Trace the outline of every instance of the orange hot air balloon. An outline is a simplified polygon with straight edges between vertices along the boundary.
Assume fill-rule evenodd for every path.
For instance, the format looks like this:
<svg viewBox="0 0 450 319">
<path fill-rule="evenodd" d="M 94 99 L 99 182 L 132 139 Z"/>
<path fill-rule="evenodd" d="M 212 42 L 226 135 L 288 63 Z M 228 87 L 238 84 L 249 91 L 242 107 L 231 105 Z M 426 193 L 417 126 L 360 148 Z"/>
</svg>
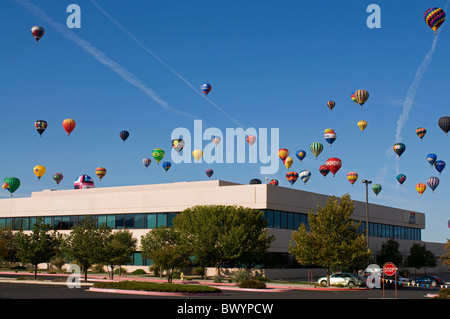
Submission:
<svg viewBox="0 0 450 319">
<path fill-rule="evenodd" d="M 423 183 L 419 183 L 417 184 L 416 185 L 416 189 L 419 193 L 422 197 L 422 195 L 426 189 L 426 185 Z"/>
<path fill-rule="evenodd" d="M 76 122 L 72 119 L 65 119 L 62 123 L 63 127 L 69 136 L 70 134 L 74 129 L 76 125 Z"/>
<path fill-rule="evenodd" d="M 349 182 L 353 185 L 356 181 L 358 178 L 358 174 L 355 172 L 350 172 L 347 174 L 347 178 Z"/>
<path fill-rule="evenodd" d="M 250 145 L 251 147 L 256 141 L 256 136 L 252 135 L 248 135 L 246 138 L 246 140 Z"/>
<path fill-rule="evenodd" d="M 284 163 L 286 159 L 289 155 L 289 151 L 287 149 L 283 148 L 281 148 L 278 153 L 278 154 L 280 158 L 283 162 Z"/>
</svg>

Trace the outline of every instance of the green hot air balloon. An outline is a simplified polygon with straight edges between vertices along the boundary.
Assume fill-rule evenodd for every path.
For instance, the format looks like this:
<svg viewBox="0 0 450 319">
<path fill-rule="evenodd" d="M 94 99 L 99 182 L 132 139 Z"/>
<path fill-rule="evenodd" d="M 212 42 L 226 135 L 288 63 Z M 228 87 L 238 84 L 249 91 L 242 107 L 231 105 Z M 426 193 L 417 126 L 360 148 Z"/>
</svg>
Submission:
<svg viewBox="0 0 450 319">
<path fill-rule="evenodd" d="M 156 161 L 158 165 L 162 158 L 164 158 L 165 153 L 164 150 L 163 150 L 159 148 L 152 150 L 152 155 Z"/>
<path fill-rule="evenodd" d="M 379 184 L 374 184 L 372 187 L 373 192 L 376 194 L 377 197 L 378 193 L 382 190 L 382 186 Z"/>
<path fill-rule="evenodd" d="M 18 189 L 20 185 L 20 181 L 18 178 L 14 177 L 6 177 L 8 178 L 4 178 L 4 183 L 2 187 L 3 189 L 7 189 L 11 194 L 11 196 L 12 198 L 12 194 Z"/>
<path fill-rule="evenodd" d="M 317 160 L 318 155 L 322 152 L 323 148 L 323 145 L 319 142 L 314 142 L 310 145 L 310 149 L 311 153 L 316 157 Z"/>
</svg>

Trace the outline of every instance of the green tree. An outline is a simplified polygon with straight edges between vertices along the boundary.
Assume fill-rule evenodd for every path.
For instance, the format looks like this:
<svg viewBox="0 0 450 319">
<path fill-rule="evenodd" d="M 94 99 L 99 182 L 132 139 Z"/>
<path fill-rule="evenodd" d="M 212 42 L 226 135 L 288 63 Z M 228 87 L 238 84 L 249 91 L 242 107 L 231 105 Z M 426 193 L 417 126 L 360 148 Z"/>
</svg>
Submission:
<svg viewBox="0 0 450 319">
<path fill-rule="evenodd" d="M 392 262 L 396 265 L 401 265 L 403 259 L 402 255 L 399 250 L 399 243 L 395 240 L 391 238 L 391 239 L 388 240 L 382 243 L 380 254 L 377 256 L 377 260 L 378 264 L 382 266 L 383 265 L 387 262 Z"/>
<path fill-rule="evenodd" d="M 337 198 L 333 196 L 327 201 L 327 205 L 322 208 L 319 204 L 316 215 L 313 209 L 308 215 L 309 231 L 305 224 L 301 224 L 298 230 L 292 233 L 292 238 L 289 247 L 289 252 L 296 257 L 297 261 L 303 265 L 315 265 L 325 268 L 329 284 L 329 278 L 332 269 L 344 268 L 348 265 L 363 264 L 369 260 L 370 252 L 367 248 L 364 235 L 358 229 L 361 223 L 351 219 L 354 208 L 353 202 L 347 193 L 341 197 L 339 203 Z"/>
<path fill-rule="evenodd" d="M 142 252 L 145 258 L 150 258 L 155 266 L 164 270 L 165 270 L 168 278 L 168 282 L 172 282 L 173 272 L 175 269 L 190 265 L 191 263 L 190 257 L 192 252 L 191 248 L 182 241 L 179 234 L 174 227 L 167 228 L 163 226 L 162 227 L 156 228 L 148 232 L 148 233 L 141 237 L 141 246 Z"/>
<path fill-rule="evenodd" d="M 422 245 L 419 243 L 414 243 L 410 248 L 409 256 L 407 258 L 407 263 L 408 265 L 417 269 L 421 268 L 436 267 L 437 263 L 433 253 L 426 249 L 426 244 Z"/>
<path fill-rule="evenodd" d="M 12 231 L 10 227 L 0 227 L 0 262 L 4 262 L 9 263 L 17 261 L 17 256 L 16 258 L 18 248 L 14 233 Z"/>
<path fill-rule="evenodd" d="M 21 231 L 16 234 L 16 239 L 18 247 L 17 256 L 24 264 L 28 263 L 34 266 L 34 277 L 37 278 L 37 270 L 38 264 L 50 262 L 51 258 L 55 256 L 61 243 L 60 235 L 48 224 L 44 224 L 43 220 L 39 218 L 30 234 L 26 234 Z"/>
<path fill-rule="evenodd" d="M 450 267 L 450 241 L 448 238 L 447 241 L 445 245 L 444 246 L 444 254 L 440 256 L 440 260 L 442 260 L 442 264 L 447 266 Z"/>
<path fill-rule="evenodd" d="M 105 257 L 104 262 L 109 265 L 111 272 L 110 276 L 113 280 L 114 268 L 117 264 L 119 266 L 128 263 L 132 262 L 132 254 L 136 249 L 137 244 L 137 240 L 133 238 L 132 233 L 128 230 L 123 230 L 121 231 L 114 232 L 109 235 L 106 241 L 105 251 L 104 256 Z"/>
<path fill-rule="evenodd" d="M 265 255 L 274 237 L 267 234 L 267 222 L 263 217 L 262 212 L 257 210 L 240 206 L 214 205 L 209 205 L 205 206 L 199 205 L 187 209 L 181 212 L 173 221 L 174 226 L 180 233 L 182 237 L 191 247 L 197 263 L 204 267 L 211 266 L 216 267 L 216 275 L 220 275 L 220 265 L 226 263 L 244 263 L 248 264 L 253 263 Z"/>
</svg>

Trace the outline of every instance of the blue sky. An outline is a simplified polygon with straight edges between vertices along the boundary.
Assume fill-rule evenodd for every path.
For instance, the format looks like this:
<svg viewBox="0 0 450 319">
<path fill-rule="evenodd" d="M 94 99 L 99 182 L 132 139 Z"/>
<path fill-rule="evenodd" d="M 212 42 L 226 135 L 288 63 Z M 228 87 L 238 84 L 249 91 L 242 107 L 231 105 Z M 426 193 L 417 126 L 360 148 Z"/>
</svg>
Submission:
<svg viewBox="0 0 450 319">
<path fill-rule="evenodd" d="M 436 1 L 432 4 L 401 1 L 199 1 L 91 1 L 9 0 L 3 2 L 0 16 L 3 26 L 1 96 L 3 124 L 0 128 L 3 152 L 1 169 L 2 177 L 17 176 L 22 184 L 13 196 L 26 198 L 32 192 L 50 188 L 72 189 L 74 179 L 83 173 L 95 177 L 97 187 L 207 180 L 206 168 L 215 170 L 212 178 L 247 184 L 252 178 L 280 180 L 280 186 L 339 196 L 348 193 L 356 200 L 365 201 L 365 188 L 362 179 L 368 179 L 384 187 L 378 196 L 369 190 L 369 202 L 426 213 L 426 228 L 421 235 L 424 241 L 445 242 L 449 236 L 447 200 L 449 185 L 447 168 L 440 174 L 426 162 L 426 154 L 435 153 L 439 159 L 450 161 L 449 138 L 437 125 L 439 117 L 449 115 L 447 102 L 449 93 L 446 78 L 450 45 L 446 21 L 435 36 L 423 20 L 423 12 L 431 6 L 446 8 L 446 1 Z M 246 128 L 279 128 L 279 146 L 289 150 L 295 161 L 290 170 L 309 170 L 313 173 L 306 185 L 299 179 L 292 187 L 286 179 L 287 170 L 281 163 L 277 174 L 260 175 L 261 163 L 185 163 L 174 165 L 167 173 L 151 158 L 152 149 L 163 148 L 170 162 L 171 132 L 180 127 L 194 131 L 194 118 L 202 120 L 203 128 L 237 128 L 239 123 Z M 81 28 L 71 30 L 66 26 L 67 8 L 73 2 L 81 7 Z M 331 157 L 339 157 L 344 164 L 333 179 L 331 172 L 325 179 L 317 169 Z M 367 5 L 378 4 L 381 10 L 381 29 L 367 28 Z M 429 176 L 439 176 L 440 184 L 433 194 L 429 187 L 421 197 L 415 189 L 417 182 L 426 183 Z M 352 102 L 349 95 L 357 89 L 366 89 L 371 96 L 361 109 Z M 47 31 L 37 45 L 29 32 L 33 25 L 42 25 Z M 62 127 L 64 118 L 74 118 L 78 125 L 68 138 Z M 324 150 L 317 160 L 308 150 L 311 142 L 322 142 Z M 322 134 L 326 128 L 333 128 L 338 137 L 330 148 Z M 35 120 L 46 120 L 49 126 L 41 138 L 34 128 Z M 399 159 L 391 148 L 396 141 L 406 143 L 406 151 Z M 32 170 L 37 164 L 46 166 L 47 172 L 39 182 Z M 104 166 L 108 172 L 101 182 L 94 174 L 97 166 Z M 201 93 L 200 86 L 207 81 L 213 87 L 206 99 Z M 358 181 L 352 186 L 345 175 L 352 171 L 359 173 Z M 64 179 L 57 187 L 51 176 L 56 172 L 64 173 Z M 308 152 L 301 164 L 294 153 L 301 148 Z M 421 125 L 428 130 L 421 142 L 415 131 Z M 128 130 L 131 136 L 124 144 L 118 135 L 121 130 Z M 395 178 L 398 172 L 406 174 L 408 179 L 401 186 Z M 402 117 L 407 96 L 412 98 L 407 116 Z M 366 120 L 369 124 L 363 133 L 357 126 L 358 120 Z M 334 100 L 337 106 L 331 111 L 326 107 L 327 100 Z M 142 163 L 144 156 L 153 160 L 146 170 Z M 3 189 L 0 196 L 7 198 L 10 194 Z"/>
</svg>

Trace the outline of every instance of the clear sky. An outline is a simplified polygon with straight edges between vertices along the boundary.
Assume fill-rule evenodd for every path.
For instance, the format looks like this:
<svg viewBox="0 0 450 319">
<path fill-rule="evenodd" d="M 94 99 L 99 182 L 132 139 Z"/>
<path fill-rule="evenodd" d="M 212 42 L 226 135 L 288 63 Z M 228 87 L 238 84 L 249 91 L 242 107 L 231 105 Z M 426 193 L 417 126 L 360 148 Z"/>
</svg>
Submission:
<svg viewBox="0 0 450 319">
<path fill-rule="evenodd" d="M 439 159 L 450 162 L 450 138 L 437 125 L 439 117 L 450 115 L 448 82 L 450 43 L 447 22 L 435 34 L 423 21 L 423 13 L 430 7 L 446 8 L 448 2 L 437 0 L 430 4 L 417 1 L 286 1 L 215 1 L 193 0 L 189 1 L 21 0 L 3 0 L 0 16 L 2 22 L 1 85 L 2 123 L 0 130 L 2 148 L 1 177 L 16 176 L 22 181 L 13 197 L 29 197 L 31 192 L 46 189 L 72 189 L 75 178 L 82 174 L 93 176 L 98 187 L 208 180 L 204 170 L 211 168 L 215 172 L 211 178 L 246 184 L 252 179 L 279 179 L 279 185 L 323 194 L 341 196 L 348 192 L 354 200 L 365 201 L 365 187 L 361 180 L 366 179 L 383 186 L 377 197 L 369 188 L 369 202 L 426 213 L 426 228 L 421 237 L 424 241 L 445 242 L 450 233 L 447 222 L 450 218 L 446 197 L 450 188 L 447 167 L 441 174 L 426 161 L 427 154 L 435 153 Z M 277 173 L 265 175 L 260 173 L 262 162 L 252 163 L 174 163 L 168 172 L 163 171 L 162 162 L 171 160 L 171 135 L 176 128 L 185 128 L 194 134 L 194 119 L 202 120 L 203 129 L 216 128 L 225 133 L 227 128 L 279 128 L 279 147 L 287 148 L 294 161 L 290 171 L 311 170 L 311 177 L 305 185 L 300 179 L 291 187 L 285 176 L 287 169 L 280 160 Z M 340 157 L 342 166 L 335 176 L 319 174 L 319 167 L 330 157 Z M 66 23 L 71 12 L 65 12 L 72 2 L 81 8 L 81 28 L 69 28 Z M 381 28 L 368 28 L 366 20 L 372 14 L 366 10 L 371 3 L 380 7 Z M 434 194 L 429 187 L 421 197 L 414 187 L 418 183 L 425 183 L 430 176 L 437 176 L 441 181 Z M 357 89 L 366 89 L 371 96 L 361 109 L 349 96 Z M 35 25 L 44 26 L 46 33 L 37 45 L 29 30 Z M 73 118 L 78 123 L 69 138 L 61 125 L 65 118 Z M 309 150 L 311 142 L 321 142 L 325 148 L 316 160 Z M 326 128 L 335 129 L 338 138 L 331 146 L 323 139 Z M 151 156 L 154 148 L 162 148 L 167 153 L 159 165 Z M 48 128 L 40 137 L 34 126 L 35 120 L 47 120 Z M 403 142 L 407 149 L 400 158 L 393 152 L 392 145 Z M 38 164 L 46 167 L 47 172 L 39 181 L 32 168 Z M 212 91 L 205 97 L 199 88 L 204 82 L 212 84 Z M 101 182 L 94 173 L 99 165 L 108 170 Z M 347 179 L 346 174 L 353 171 L 360 175 L 354 186 Z M 425 127 L 428 131 L 422 141 L 415 133 L 417 127 Z M 64 178 L 58 186 L 52 178 L 54 172 L 63 172 Z M 300 148 L 308 153 L 301 163 L 294 155 Z M 369 126 L 362 132 L 357 126 L 358 120 L 366 120 Z M 129 130 L 130 136 L 124 143 L 119 136 L 121 130 Z M 407 175 L 406 181 L 401 186 L 396 179 L 398 172 Z M 144 156 L 153 161 L 146 170 L 142 163 Z M 335 100 L 336 106 L 330 111 L 327 106 L 328 100 Z M 3 189 L 0 196 L 7 199 L 10 195 Z M 204 140 L 201 148 L 207 147 L 212 141 Z M 265 146 L 258 141 L 253 147 Z"/>
</svg>

